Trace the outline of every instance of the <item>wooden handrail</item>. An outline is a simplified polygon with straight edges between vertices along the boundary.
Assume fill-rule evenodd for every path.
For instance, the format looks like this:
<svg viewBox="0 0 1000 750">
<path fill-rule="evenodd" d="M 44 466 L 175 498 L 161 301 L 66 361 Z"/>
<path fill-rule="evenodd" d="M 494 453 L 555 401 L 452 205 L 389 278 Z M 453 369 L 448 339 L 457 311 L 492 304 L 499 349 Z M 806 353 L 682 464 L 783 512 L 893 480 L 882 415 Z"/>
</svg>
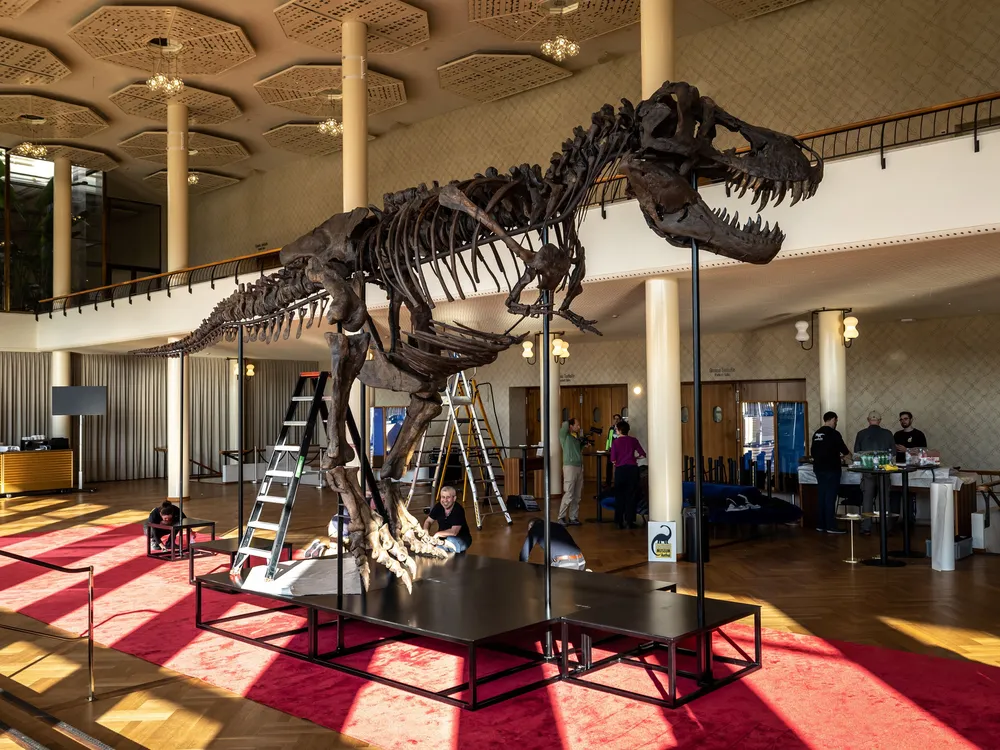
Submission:
<svg viewBox="0 0 1000 750">
<path fill-rule="evenodd" d="M 141 281 L 149 281 L 170 276 L 187 273 L 219 265 L 258 258 L 278 252 L 282 248 L 274 248 L 256 253 L 184 268 L 174 271 L 146 276 L 136 279 L 89 289 L 67 295 L 39 300 L 38 304 L 60 300 L 65 300 L 88 294 L 92 294 L 96 292 L 131 285 Z"/>
</svg>

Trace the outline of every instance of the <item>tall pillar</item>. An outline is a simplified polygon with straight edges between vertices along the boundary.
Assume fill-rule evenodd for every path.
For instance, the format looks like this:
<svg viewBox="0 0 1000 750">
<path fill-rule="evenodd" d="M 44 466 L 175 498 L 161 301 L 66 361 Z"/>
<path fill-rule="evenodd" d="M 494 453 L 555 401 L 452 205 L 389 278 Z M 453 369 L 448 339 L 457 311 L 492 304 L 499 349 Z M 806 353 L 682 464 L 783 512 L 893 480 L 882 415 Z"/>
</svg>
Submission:
<svg viewBox="0 0 1000 750">
<path fill-rule="evenodd" d="M 642 95 L 644 99 L 649 97 L 666 81 L 673 80 L 675 39 L 674 26 L 674 0 L 641 0 L 641 73 Z"/>
<path fill-rule="evenodd" d="M 167 435 L 168 450 L 166 458 L 167 480 L 167 499 L 178 500 L 183 490 L 183 497 L 187 499 L 190 495 L 189 481 L 190 477 L 190 430 L 189 389 L 186 385 L 189 381 L 190 368 L 188 367 L 189 357 L 184 356 L 184 378 L 185 382 L 183 407 L 184 411 L 183 440 L 181 434 L 180 414 L 181 410 L 181 369 L 179 357 L 172 357 L 167 360 Z M 181 339 L 180 337 L 172 337 L 167 339 L 170 344 Z M 183 451 L 183 462 L 178 460 L 178 450 Z M 184 468 L 182 472 L 181 463 Z"/>
<path fill-rule="evenodd" d="M 815 333 L 819 350 L 820 403 L 822 412 L 835 411 L 843 424 L 847 421 L 846 406 L 847 400 L 846 377 L 846 349 L 844 345 L 842 318 L 842 311 L 831 310 L 818 312 L 818 329 Z"/>
<path fill-rule="evenodd" d="M 188 107 L 176 101 L 168 101 L 167 109 L 167 272 L 176 271 L 189 266 L 188 161 Z M 190 412 L 188 406 L 188 370 L 185 371 L 184 394 L 181 393 L 181 358 L 169 358 L 167 362 L 168 388 L 167 406 L 168 444 L 167 458 L 168 498 L 189 497 L 190 455 Z M 181 417 L 182 407 L 184 416 L 182 436 Z M 183 454 L 183 461 L 178 461 L 179 452 Z"/>
<path fill-rule="evenodd" d="M 540 369 L 540 380 L 541 388 L 547 388 L 549 396 L 549 435 L 542 435 L 543 441 L 547 441 L 549 446 L 550 464 L 550 493 L 562 494 L 562 467 L 561 444 L 559 440 L 559 433 L 562 423 L 562 412 L 560 398 L 560 365 L 553 360 L 551 350 L 551 340 L 547 351 L 543 347 L 539 336 L 539 344 L 536 348 Z M 544 371 L 543 367 L 544 357 L 549 357 L 549 379 L 547 384 L 544 380 Z M 544 403 L 540 397 L 540 409 Z M 582 414 L 576 416 L 582 419 Z"/>
<path fill-rule="evenodd" d="M 342 30 L 343 50 L 342 104 L 343 108 L 343 207 L 345 211 L 368 205 L 367 79 L 366 49 L 367 27 L 364 22 L 352 20 L 343 22 Z"/>
<path fill-rule="evenodd" d="M 679 286 L 676 278 L 658 278 L 645 281 L 647 434 L 649 461 L 649 497 L 650 519 L 658 521 L 678 521 L 679 552 L 684 550 L 680 524 L 683 502 L 682 481 L 681 378 L 679 313 Z"/>
<path fill-rule="evenodd" d="M 58 297 L 71 294 L 71 251 L 72 203 L 71 194 L 72 170 L 70 161 L 65 157 L 57 157 L 54 163 L 53 204 L 53 273 L 52 296 Z M 71 375 L 70 353 L 66 351 L 52 351 L 50 362 L 50 386 L 68 386 L 72 384 Z M 49 437 L 70 437 L 72 428 L 71 417 L 52 415 L 51 420 Z"/>
<path fill-rule="evenodd" d="M 175 101 L 169 101 L 167 108 L 167 272 L 184 269 L 189 265 L 188 192 L 188 109 L 186 105 Z"/>
</svg>

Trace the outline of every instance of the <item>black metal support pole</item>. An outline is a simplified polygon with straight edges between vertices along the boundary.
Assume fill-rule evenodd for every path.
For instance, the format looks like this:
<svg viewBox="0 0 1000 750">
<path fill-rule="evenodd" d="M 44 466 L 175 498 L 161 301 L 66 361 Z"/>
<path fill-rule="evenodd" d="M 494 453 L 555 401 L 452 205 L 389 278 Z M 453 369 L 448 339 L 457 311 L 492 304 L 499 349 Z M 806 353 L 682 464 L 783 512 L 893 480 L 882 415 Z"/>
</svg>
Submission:
<svg viewBox="0 0 1000 750">
<path fill-rule="evenodd" d="M 551 512 L 551 490 L 550 481 L 551 469 L 550 434 L 551 427 L 550 404 L 550 334 L 551 312 L 545 312 L 542 317 L 543 328 L 539 356 L 543 357 L 542 370 L 542 431 L 544 491 L 544 515 L 546 522 L 544 528 L 544 594 L 546 618 L 551 620 Z M 542 305 L 546 308 L 550 308 L 552 303 L 552 292 L 545 289 L 542 293 Z M 546 658 L 551 656 L 549 639 L 546 643 Z M 547 232 L 543 232 L 543 243 L 547 238 Z"/>
<path fill-rule="evenodd" d="M 178 479 L 179 483 L 178 487 L 179 499 L 179 521 L 183 522 L 184 517 L 183 508 L 184 500 L 183 496 L 184 482 L 184 473 L 186 468 L 184 458 L 184 449 L 185 408 L 185 357 L 183 351 L 178 355 L 179 365 L 179 411 L 178 430 L 179 434 L 178 453 L 179 474 Z"/>
<path fill-rule="evenodd" d="M 703 463 L 702 446 L 701 337 L 700 324 L 700 293 L 699 250 L 698 241 L 692 238 L 691 245 L 692 332 L 693 366 L 693 412 L 695 471 L 695 529 L 697 592 L 697 616 L 699 629 L 705 626 L 704 542 L 702 508 Z M 709 642 L 703 638 L 698 650 L 698 673 L 702 680 L 710 679 L 708 655 L 706 651 Z M 696 174 L 692 173 L 691 180 L 692 188 L 697 191 L 698 187 Z"/>
<path fill-rule="evenodd" d="M 238 370 L 237 379 L 238 383 L 237 402 L 237 437 L 238 457 L 237 478 L 238 482 L 237 499 L 238 539 L 242 539 L 244 526 L 244 475 L 245 447 L 244 400 L 245 368 L 244 345 L 244 327 L 241 323 L 238 328 L 238 341 L 237 358 Z"/>
<path fill-rule="evenodd" d="M 343 496 L 338 493 L 337 522 L 337 595 L 338 609 L 343 610 L 343 593 L 344 585 L 343 556 L 344 551 L 343 544 Z M 365 501 L 364 496 L 365 480 L 364 461 L 360 447 L 356 446 L 357 457 L 359 462 L 359 478 L 363 502 Z M 337 629 L 338 635 L 337 651 L 341 650 L 343 643 L 342 633 L 344 624 L 342 613 L 338 613 Z M 337 332 L 342 334 L 343 328 L 342 323 L 337 323 Z M 330 419 L 335 418 L 332 409 L 329 414 Z M 351 406 L 348 402 L 348 412 Z"/>
</svg>

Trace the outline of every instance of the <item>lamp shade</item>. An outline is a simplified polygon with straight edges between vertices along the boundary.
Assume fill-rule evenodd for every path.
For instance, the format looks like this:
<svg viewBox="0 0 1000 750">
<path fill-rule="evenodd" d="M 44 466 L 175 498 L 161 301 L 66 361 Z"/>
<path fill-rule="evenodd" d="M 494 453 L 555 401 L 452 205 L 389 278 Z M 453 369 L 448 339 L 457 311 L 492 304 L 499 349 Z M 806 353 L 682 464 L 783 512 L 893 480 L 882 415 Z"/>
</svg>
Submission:
<svg viewBox="0 0 1000 750">
<path fill-rule="evenodd" d="M 800 320 L 795 323 L 796 334 L 795 337 L 796 341 L 801 342 L 805 342 L 809 340 L 810 336 L 808 332 L 809 325 L 809 321 Z"/>
<path fill-rule="evenodd" d="M 851 340 L 859 337 L 859 333 L 857 329 L 858 319 L 853 316 L 848 316 L 844 318 L 844 336 L 845 340 Z"/>
<path fill-rule="evenodd" d="M 530 359 L 534 356 L 533 351 L 533 343 L 530 341 L 524 341 L 522 345 L 523 349 L 522 353 L 522 357 L 526 359 Z"/>
</svg>

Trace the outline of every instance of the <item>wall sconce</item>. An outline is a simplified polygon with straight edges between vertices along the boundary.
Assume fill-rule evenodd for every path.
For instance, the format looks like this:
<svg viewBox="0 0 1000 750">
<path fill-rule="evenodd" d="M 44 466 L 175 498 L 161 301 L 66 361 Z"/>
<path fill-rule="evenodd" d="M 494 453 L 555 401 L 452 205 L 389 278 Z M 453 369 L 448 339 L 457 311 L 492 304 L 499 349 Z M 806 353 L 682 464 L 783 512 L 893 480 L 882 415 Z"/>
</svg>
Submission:
<svg viewBox="0 0 1000 750">
<path fill-rule="evenodd" d="M 552 341 L 552 354 L 554 362 L 560 365 L 565 364 L 569 356 L 568 343 L 560 338 L 557 338 Z"/>
<path fill-rule="evenodd" d="M 826 311 L 836 311 L 841 312 L 843 325 L 843 343 L 846 348 L 850 348 L 853 340 L 859 337 L 857 327 L 859 320 L 855 317 L 847 314 L 851 312 L 851 308 L 829 310 L 825 307 L 818 310 L 810 310 L 810 320 L 798 320 L 794 325 L 796 330 L 795 340 L 799 342 L 802 349 L 807 351 L 812 349 L 814 345 L 809 332 L 810 326 L 815 331 L 818 313 Z M 808 347 L 805 342 L 809 342 Z"/>
<path fill-rule="evenodd" d="M 641 395 L 642 391 L 642 387 L 639 385 L 637 385 L 632 388 L 633 392 L 636 396 Z"/>
<path fill-rule="evenodd" d="M 247 378 L 251 378 L 255 376 L 255 365 L 251 363 L 247 363 L 245 369 L 245 374 Z"/>
<path fill-rule="evenodd" d="M 529 365 L 533 365 L 538 361 L 534 354 L 534 345 L 531 340 L 527 340 L 522 343 L 522 356 Z"/>
</svg>

